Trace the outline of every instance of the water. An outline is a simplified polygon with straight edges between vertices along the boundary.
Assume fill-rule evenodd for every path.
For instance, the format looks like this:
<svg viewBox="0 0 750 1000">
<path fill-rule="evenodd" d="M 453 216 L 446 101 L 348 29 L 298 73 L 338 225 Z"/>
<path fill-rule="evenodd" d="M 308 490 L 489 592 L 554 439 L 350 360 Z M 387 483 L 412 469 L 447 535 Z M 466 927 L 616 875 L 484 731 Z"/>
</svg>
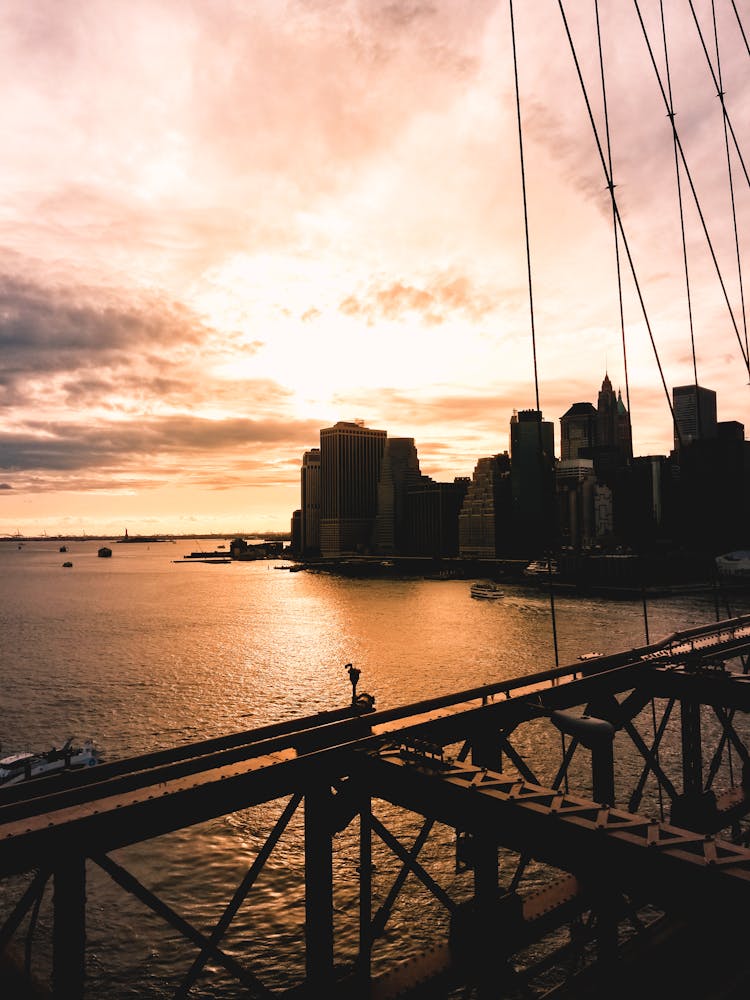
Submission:
<svg viewBox="0 0 750 1000">
<path fill-rule="evenodd" d="M 373 694 L 379 709 L 555 666 L 549 600 L 546 594 L 509 585 L 501 602 L 472 601 L 467 580 L 365 580 L 277 570 L 283 561 L 175 564 L 183 555 L 218 543 L 181 539 L 175 543 L 112 544 L 112 559 L 98 559 L 99 541 L 71 542 L 62 554 L 58 542 L 0 542 L 0 741 L 4 751 L 58 746 L 69 736 L 95 738 L 107 759 L 132 755 L 348 704 L 350 687 L 344 665 L 352 661 L 361 671 L 359 690 Z M 215 922 L 284 806 L 277 801 L 114 853 L 115 858 L 185 918 L 205 931 Z M 193 948 L 89 863 L 87 988 L 90 996 L 162 998 L 179 983 L 196 953 Z M 246 962 L 272 988 L 288 988 L 303 975 L 299 962 L 303 915 L 301 815 L 295 817 L 223 944 L 227 951 Z M 586 651 L 611 652 L 644 642 L 642 603 L 557 596 L 556 613 L 560 664 L 569 663 Z M 401 904 L 376 950 L 375 969 L 418 950 L 446 920 L 445 911 L 417 887 Z M 353 827 L 336 837 L 337 957 L 344 961 L 355 953 L 357 928 L 357 837 Z M 713 597 L 697 595 L 649 602 L 648 621 L 651 640 L 716 617 Z M 469 882 L 453 868 L 453 831 L 437 828 L 423 861 L 449 893 L 466 894 Z M 211 962 L 190 996 L 228 998 L 246 994 Z M 37 967 L 46 976 L 51 913 L 47 893 L 34 940 Z M 408 845 L 420 823 L 380 804 L 377 813 Z M 380 846 L 375 857 L 380 878 L 397 871 L 398 863 Z M 0 901 L 18 898 L 18 884 L 0 886 Z M 732 612 L 750 610 L 747 599 Z"/>
</svg>

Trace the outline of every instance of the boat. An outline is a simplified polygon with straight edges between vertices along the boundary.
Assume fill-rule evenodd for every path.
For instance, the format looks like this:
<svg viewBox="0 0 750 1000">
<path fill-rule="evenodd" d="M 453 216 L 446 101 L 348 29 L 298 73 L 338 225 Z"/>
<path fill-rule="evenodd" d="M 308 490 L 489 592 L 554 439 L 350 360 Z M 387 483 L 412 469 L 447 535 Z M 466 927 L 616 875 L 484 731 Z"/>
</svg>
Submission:
<svg viewBox="0 0 750 1000">
<path fill-rule="evenodd" d="M 74 566 L 73 565 L 72 561 L 64 561 L 62 565 L 63 568 L 71 568 Z"/>
<path fill-rule="evenodd" d="M 523 575 L 529 577 L 542 577 L 551 575 L 555 576 L 558 575 L 558 566 L 555 560 L 540 559 L 531 561 L 523 571 Z"/>
<path fill-rule="evenodd" d="M 59 549 L 59 552 L 63 553 L 67 552 L 67 546 L 65 545 L 61 545 Z"/>
<path fill-rule="evenodd" d="M 21 752 L 9 755 L 0 760 L 0 788 L 56 773 L 72 770 L 77 770 L 97 765 L 101 759 L 100 753 L 93 740 L 87 738 L 81 746 L 74 746 L 71 736 L 60 749 L 54 747 L 46 753 Z"/>
<path fill-rule="evenodd" d="M 112 556 L 112 551 L 109 547 L 103 546 L 98 549 L 98 556 L 103 558 L 107 558 Z"/>
<path fill-rule="evenodd" d="M 481 599 L 486 599 L 493 600 L 503 597 L 503 592 L 496 582 L 492 581 L 479 581 L 472 583 L 470 590 L 471 597 Z"/>
<path fill-rule="evenodd" d="M 717 556 L 715 560 L 716 569 L 720 579 L 731 582 L 750 582 L 750 550 L 736 550 Z"/>
</svg>

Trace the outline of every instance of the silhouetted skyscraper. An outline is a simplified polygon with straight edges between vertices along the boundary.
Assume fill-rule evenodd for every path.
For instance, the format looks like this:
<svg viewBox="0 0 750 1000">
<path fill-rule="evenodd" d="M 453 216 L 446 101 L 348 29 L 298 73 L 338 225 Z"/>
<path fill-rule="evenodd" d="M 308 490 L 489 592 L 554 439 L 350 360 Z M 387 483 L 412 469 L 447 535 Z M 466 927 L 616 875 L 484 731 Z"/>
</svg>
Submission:
<svg viewBox="0 0 750 1000">
<path fill-rule="evenodd" d="M 555 534 L 553 481 L 554 455 L 554 428 L 552 422 L 543 420 L 539 410 L 523 410 L 512 415 L 510 428 L 512 504 L 514 533 L 519 551 L 524 554 L 534 554 L 548 548 Z"/>
<path fill-rule="evenodd" d="M 321 476 L 321 523 L 320 538 L 321 556 L 328 557 L 365 552 L 370 548 L 377 507 L 377 489 L 383 452 L 387 436 L 386 431 L 370 429 L 357 422 L 337 422 L 334 426 L 320 430 Z"/>
<path fill-rule="evenodd" d="M 688 445 L 695 441 L 711 439 L 717 437 L 717 404 L 716 393 L 712 390 L 694 385 L 673 387 L 672 394 L 675 426 L 674 431 L 674 447 L 677 452 L 681 445 Z"/>
<path fill-rule="evenodd" d="M 300 540 L 301 552 L 303 556 L 320 554 L 320 512 L 321 488 L 320 477 L 321 471 L 320 448 L 314 448 L 304 453 L 301 474 L 301 511 Z"/>
<path fill-rule="evenodd" d="M 459 553 L 462 557 L 479 558 L 495 558 L 498 554 L 499 537 L 507 519 L 507 499 L 504 503 L 509 474 L 509 462 L 507 453 L 478 459 L 459 513 L 458 524 Z"/>
<path fill-rule="evenodd" d="M 404 554 L 407 530 L 406 497 L 408 490 L 417 487 L 422 479 L 428 479 L 420 474 L 418 455 L 413 438 L 388 438 L 385 443 L 377 491 L 377 510 L 374 540 L 376 550 L 383 554 Z"/>
<path fill-rule="evenodd" d="M 598 395 L 597 410 L 597 425 L 596 444 L 599 448 L 616 449 L 624 460 L 630 459 L 632 455 L 632 449 L 629 414 L 623 402 L 621 392 L 615 393 L 608 375 L 606 373 Z"/>
<path fill-rule="evenodd" d="M 597 411 L 590 402 L 577 402 L 560 418 L 561 430 L 561 461 L 579 458 L 581 448 L 591 448 L 596 445 L 597 437 Z"/>
</svg>

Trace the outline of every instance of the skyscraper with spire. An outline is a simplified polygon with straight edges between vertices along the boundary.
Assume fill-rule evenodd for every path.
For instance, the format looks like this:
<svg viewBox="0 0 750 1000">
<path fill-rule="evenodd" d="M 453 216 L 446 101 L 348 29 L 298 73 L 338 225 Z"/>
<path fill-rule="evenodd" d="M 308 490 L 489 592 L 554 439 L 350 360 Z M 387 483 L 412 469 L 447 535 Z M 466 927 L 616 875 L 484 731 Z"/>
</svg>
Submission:
<svg viewBox="0 0 750 1000">
<path fill-rule="evenodd" d="M 630 427 L 630 417 L 622 399 L 621 390 L 616 395 L 606 372 L 601 388 L 598 394 L 596 424 L 596 444 L 598 448 L 613 449 L 617 450 L 625 461 L 632 459 L 632 447 Z"/>
</svg>

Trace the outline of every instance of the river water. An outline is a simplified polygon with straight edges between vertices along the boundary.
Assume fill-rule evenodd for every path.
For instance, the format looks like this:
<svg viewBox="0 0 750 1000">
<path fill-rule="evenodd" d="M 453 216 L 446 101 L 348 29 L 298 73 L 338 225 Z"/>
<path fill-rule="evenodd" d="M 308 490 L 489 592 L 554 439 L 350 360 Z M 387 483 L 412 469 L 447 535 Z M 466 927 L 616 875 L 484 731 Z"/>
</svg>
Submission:
<svg viewBox="0 0 750 1000">
<path fill-rule="evenodd" d="M 67 542 L 68 552 L 59 553 L 59 542 L 0 541 L 0 741 L 3 751 L 57 747 L 69 736 L 94 738 L 108 760 L 347 705 L 351 691 L 344 664 L 353 662 L 361 671 L 359 690 L 373 694 L 378 709 L 545 669 L 555 665 L 549 597 L 542 592 L 509 584 L 501 602 L 472 601 L 467 580 L 354 580 L 310 572 L 287 573 L 283 560 L 212 565 L 182 561 L 183 554 L 229 544 L 229 540 L 181 540 L 159 543 L 110 544 L 112 559 L 98 558 L 98 541 Z M 114 853 L 117 860 L 197 927 L 210 930 L 284 806 L 270 803 Z M 163 998 L 175 990 L 196 952 L 89 863 L 87 996 Z M 299 980 L 303 916 L 301 817 L 296 815 L 224 942 L 225 949 L 248 963 L 271 988 L 287 988 Z M 559 662 L 565 665 L 588 651 L 607 653 L 643 643 L 645 627 L 642 603 L 558 595 L 555 602 Z M 376 951 L 375 967 L 418 950 L 446 917 L 416 895 L 398 909 Z M 357 932 L 356 834 L 347 830 L 336 839 L 337 946 L 343 961 L 354 952 Z M 651 599 L 647 606 L 650 640 L 717 617 L 713 595 Z M 462 891 L 451 851 L 453 831 L 443 830 L 431 842 L 424 864 L 434 861 L 447 892 Z M 246 994 L 211 963 L 190 996 L 229 998 Z M 47 892 L 34 938 L 35 967 L 45 976 L 51 908 Z M 17 882 L 0 886 L 0 906 L 19 895 Z M 398 864 L 385 851 L 375 860 L 383 877 Z M 399 817 L 399 833 L 409 843 L 409 821 Z M 730 608 L 734 614 L 750 610 L 747 597 Z"/>
</svg>

